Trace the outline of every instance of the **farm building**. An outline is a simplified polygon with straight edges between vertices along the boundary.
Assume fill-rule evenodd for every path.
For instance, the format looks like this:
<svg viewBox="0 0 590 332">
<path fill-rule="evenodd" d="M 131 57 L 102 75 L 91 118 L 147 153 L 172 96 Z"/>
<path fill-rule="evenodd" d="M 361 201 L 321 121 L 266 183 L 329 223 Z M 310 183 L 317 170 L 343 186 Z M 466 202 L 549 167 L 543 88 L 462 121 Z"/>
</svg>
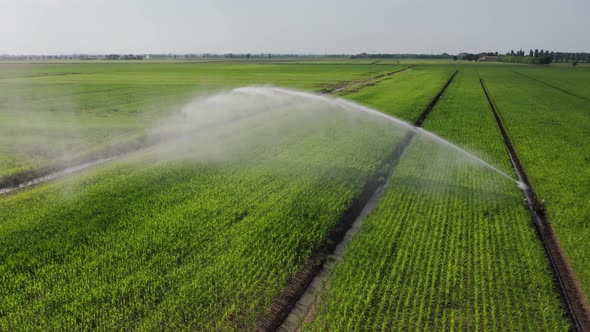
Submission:
<svg viewBox="0 0 590 332">
<path fill-rule="evenodd" d="M 481 56 L 477 61 L 494 62 L 498 61 L 498 56 Z"/>
</svg>

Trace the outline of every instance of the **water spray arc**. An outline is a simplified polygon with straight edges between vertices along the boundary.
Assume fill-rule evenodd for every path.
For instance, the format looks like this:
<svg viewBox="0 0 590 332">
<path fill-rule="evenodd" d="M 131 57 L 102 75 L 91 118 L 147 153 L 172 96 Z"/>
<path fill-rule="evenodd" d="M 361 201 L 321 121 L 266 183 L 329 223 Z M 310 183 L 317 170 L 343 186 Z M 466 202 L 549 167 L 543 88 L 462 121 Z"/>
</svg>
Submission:
<svg viewBox="0 0 590 332">
<path fill-rule="evenodd" d="M 486 86 L 482 78 L 480 83 L 504 141 L 505 146 L 518 179 L 519 186 L 522 190 L 537 233 L 542 243 L 548 258 L 555 280 L 555 282 L 573 329 L 577 331 L 586 331 L 590 330 L 590 312 L 587 301 L 584 297 L 584 293 L 564 253 L 553 229 L 546 216 L 544 206 L 539 200 L 529 181 L 528 177 L 498 111 Z"/>
<path fill-rule="evenodd" d="M 391 123 L 396 126 L 420 136 L 434 143 L 448 148 L 493 171 L 514 182 L 521 188 L 526 187 L 524 183 L 507 174 L 489 163 L 456 145 L 433 133 L 421 128 L 423 121 L 419 119 L 415 126 L 409 123 L 394 117 L 362 105 L 343 99 L 335 98 L 323 95 L 318 95 L 300 91 L 274 87 L 248 87 L 244 88 L 239 88 L 233 91 L 246 92 L 267 90 L 282 94 L 317 100 L 326 103 L 335 105 L 357 112 L 362 112 L 374 117 L 380 118 Z M 428 112 L 432 111 L 429 108 Z M 438 95 L 437 101 L 440 97 Z"/>
<path fill-rule="evenodd" d="M 456 152 L 472 161 L 489 169 L 516 183 L 522 188 L 524 185 L 492 165 L 452 143 L 438 136 L 419 127 L 442 93 L 436 96 L 419 120 L 413 125 L 394 117 L 348 100 L 337 98 L 323 94 L 318 94 L 270 86 L 248 86 L 234 89 L 228 92 L 216 94 L 187 105 L 181 114 L 173 116 L 171 121 L 164 122 L 172 128 L 157 127 L 152 130 L 152 134 L 121 146 L 101 154 L 99 158 L 84 161 L 76 165 L 46 173 L 40 172 L 38 177 L 28 178 L 24 181 L 7 181 L 11 185 L 1 188 L 0 194 L 4 194 L 15 190 L 62 177 L 121 157 L 128 153 L 147 147 L 173 140 L 183 139 L 197 132 L 201 133 L 213 127 L 223 126 L 232 122 L 241 121 L 257 116 L 262 116 L 266 113 L 278 112 L 297 105 L 322 105 L 333 110 L 337 109 L 358 115 L 366 115 L 376 120 L 382 120 L 391 124 L 396 128 L 428 140 L 435 144 L 446 147 Z M 200 121 L 205 117 L 207 121 Z"/>
<path fill-rule="evenodd" d="M 406 129 L 406 133 L 375 173 L 371 176 L 360 195 L 353 203 L 337 224 L 346 230 L 330 235 L 330 240 L 333 244 L 329 247 L 330 253 L 342 256 L 347 245 L 351 241 L 352 233 L 359 229 L 365 218 L 378 203 L 392 175 L 404 154 L 416 136 L 427 132 L 420 128 L 439 100 L 458 73 L 456 70 L 448 80 L 441 90 L 433 99 L 413 125 L 363 106 L 341 100 L 339 102 L 372 115 L 383 117 L 397 126 Z M 300 331 L 302 322 L 307 319 L 316 304 L 316 292 L 320 291 L 329 278 L 328 268 L 325 260 L 319 265 L 313 265 L 307 268 L 316 271 L 310 279 L 310 273 L 304 274 L 302 278 L 307 278 L 306 282 L 301 282 L 297 285 L 293 285 L 293 294 L 282 302 L 275 302 L 277 316 L 262 321 L 259 327 L 263 330 L 274 330 L 284 332 Z M 431 133 L 427 138 L 434 143 L 454 146 L 450 143 Z M 476 157 L 477 162 L 482 163 L 494 170 L 499 170 Z M 383 178 L 383 174 L 387 180 L 383 183 L 373 179 Z M 467 156 L 472 155 L 465 151 Z M 501 172 L 500 173 L 514 180 Z M 459 150 L 464 151 L 455 146 Z"/>
</svg>

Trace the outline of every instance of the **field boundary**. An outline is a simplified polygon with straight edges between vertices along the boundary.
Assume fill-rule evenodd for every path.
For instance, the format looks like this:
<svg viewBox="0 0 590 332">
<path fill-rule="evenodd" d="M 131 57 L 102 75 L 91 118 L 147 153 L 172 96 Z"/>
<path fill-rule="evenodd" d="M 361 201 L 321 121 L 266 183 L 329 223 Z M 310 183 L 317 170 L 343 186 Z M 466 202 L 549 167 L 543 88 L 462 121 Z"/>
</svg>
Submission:
<svg viewBox="0 0 590 332">
<path fill-rule="evenodd" d="M 319 90 L 320 93 L 333 94 L 350 88 L 355 87 L 363 88 L 372 84 L 376 84 L 382 81 L 374 82 L 374 81 L 384 77 L 388 77 L 415 67 L 417 65 L 409 65 L 405 67 L 394 71 L 383 73 L 377 75 L 364 80 L 350 83 L 339 87 L 334 89 L 323 89 Z M 352 93 L 350 92 L 346 92 L 345 94 Z"/>
<path fill-rule="evenodd" d="M 434 108 L 437 103 L 440 99 L 457 74 L 459 70 L 455 70 L 449 79 L 446 83 L 441 90 L 434 98 L 422 113 L 419 118 L 418 118 L 414 124 L 417 127 L 421 127 L 426 119 Z"/>
<path fill-rule="evenodd" d="M 333 254 L 339 244 L 344 240 L 345 236 L 359 218 L 365 207 L 383 186 L 401 160 L 402 156 L 411 143 L 418 131 L 410 130 L 401 140 L 372 175 L 368 179 L 360 193 L 355 197 L 347 209 L 326 236 L 320 245 L 312 253 L 307 264 L 295 277 L 288 281 L 282 293 L 275 299 L 268 312 L 259 319 L 255 331 L 277 331 L 285 321 L 326 263 L 328 258 Z M 414 123 L 415 127 L 420 127 L 453 80 L 459 70 L 455 70 L 440 91 L 432 100 Z"/>
<path fill-rule="evenodd" d="M 189 134 L 184 133 L 166 132 L 156 134 L 144 134 L 120 143 L 116 143 L 112 145 L 85 156 L 59 162 L 52 165 L 24 171 L 8 176 L 0 176 L 0 195 L 31 186 L 44 182 L 48 180 L 52 180 L 83 170 L 96 165 L 115 160 L 124 155 L 133 152 L 172 140 L 181 138 Z M 247 119 L 262 114 L 271 112 L 275 109 L 266 109 L 237 117 L 229 121 L 220 121 L 210 124 L 206 127 L 198 127 L 193 130 L 207 131 L 226 124 Z"/>
<path fill-rule="evenodd" d="M 577 331 L 590 331 L 590 310 L 587 300 L 583 291 L 550 223 L 545 212 L 544 206 L 539 200 L 528 178 L 504 124 L 484 82 L 481 78 L 480 83 L 496 121 L 513 167 L 519 181 L 523 182 L 528 187 L 522 188 L 532 220 L 538 235 L 542 243 L 552 271 L 554 282 L 563 303 L 564 308 L 573 328 Z"/>
<path fill-rule="evenodd" d="M 513 73 L 517 74 L 534 81 L 546 86 L 554 89 L 571 96 L 579 98 L 586 101 L 590 102 L 590 98 L 578 95 L 574 93 L 546 82 L 533 77 L 517 71 L 512 70 Z"/>
<path fill-rule="evenodd" d="M 0 176 L 0 195 L 19 189 L 31 186 L 77 172 L 99 164 L 114 160 L 126 154 L 133 152 L 175 139 L 181 138 L 186 134 L 171 133 L 167 132 L 153 135 L 145 134 L 113 145 L 95 152 L 88 155 L 65 161 L 59 162 L 53 165 L 42 167 L 21 172 L 7 176 Z M 233 119 L 229 122 L 220 122 L 211 124 L 205 128 L 201 127 L 194 130 L 208 130 L 217 128 L 221 125 L 246 119 L 258 115 L 273 111 L 269 109 L 241 116 Z"/>
</svg>

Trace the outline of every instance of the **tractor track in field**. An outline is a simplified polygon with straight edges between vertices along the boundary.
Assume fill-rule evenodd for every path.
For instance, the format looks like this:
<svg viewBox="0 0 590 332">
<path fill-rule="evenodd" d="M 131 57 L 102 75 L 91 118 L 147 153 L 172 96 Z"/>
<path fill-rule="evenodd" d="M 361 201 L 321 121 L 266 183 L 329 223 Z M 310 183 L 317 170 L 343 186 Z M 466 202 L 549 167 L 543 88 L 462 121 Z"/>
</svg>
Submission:
<svg viewBox="0 0 590 332">
<path fill-rule="evenodd" d="M 525 170 L 519 158 L 505 126 L 484 82 L 481 78 L 480 82 L 496 121 L 504 141 L 505 145 L 518 180 L 526 184 L 527 188 L 522 189 L 527 203 L 527 207 L 531 215 L 533 223 L 548 259 L 552 272 L 555 285 L 563 303 L 563 306 L 574 330 L 579 331 L 590 331 L 590 306 L 570 264 L 548 219 L 543 205 L 539 200 L 529 180 Z"/>
<path fill-rule="evenodd" d="M 143 135 L 111 146 L 90 155 L 77 158 L 57 163 L 52 165 L 24 171 L 15 174 L 4 176 L 0 176 L 0 196 L 12 192 L 39 184 L 47 181 L 56 179 L 108 162 L 115 160 L 129 153 L 130 153 L 183 136 L 179 134 L 163 134 L 154 136 Z M 370 78 L 362 82 L 353 83 L 339 89 L 332 90 L 327 92 L 323 91 L 326 94 L 332 94 L 354 86 L 364 87 L 363 84 L 367 84 L 376 79 L 390 76 L 414 67 L 414 64 L 398 70 L 377 75 Z M 231 122 L 243 120 L 258 115 L 272 111 L 273 110 L 264 110 L 249 114 L 231 120 Z M 214 129 L 229 122 L 223 122 L 210 125 L 207 129 Z M 323 93 L 320 89 L 319 93 Z"/>
<path fill-rule="evenodd" d="M 407 65 L 409 66 L 393 71 L 384 73 L 374 76 L 362 81 L 354 82 L 350 83 L 334 89 L 328 89 L 320 91 L 329 94 L 334 94 L 341 91 L 346 90 L 353 87 L 357 87 L 362 88 L 368 86 L 373 85 L 380 82 L 373 82 L 381 78 L 382 78 L 391 76 L 407 70 L 415 67 L 417 65 Z"/>
<path fill-rule="evenodd" d="M 70 76 L 77 75 L 90 74 L 94 74 L 97 72 L 90 72 L 86 73 L 82 72 L 71 72 L 69 73 L 63 73 L 43 74 L 38 74 L 19 76 L 15 76 L 1 77 L 0 80 L 23 79 L 33 78 L 48 77 Z"/>
<path fill-rule="evenodd" d="M 186 133 L 171 133 L 167 132 L 153 135 L 143 135 L 122 143 L 119 143 L 99 151 L 88 156 L 62 162 L 54 165 L 21 172 L 10 176 L 0 176 L 0 195 L 2 195 L 39 184 L 47 181 L 56 179 L 96 166 L 119 159 L 124 155 L 146 148 L 191 135 Z M 230 121 L 226 121 L 222 120 L 204 127 L 195 128 L 193 131 L 201 130 L 206 131 L 214 129 L 227 124 L 247 119 L 259 115 L 273 111 L 275 109 L 268 109 L 234 118 Z"/>
<path fill-rule="evenodd" d="M 321 244 L 312 253 L 307 263 L 301 271 L 288 282 L 282 293 L 275 300 L 267 313 L 258 320 L 255 331 L 298 331 L 303 321 L 313 319 L 317 304 L 317 292 L 322 289 L 329 276 L 328 270 L 329 258 L 340 259 L 348 243 L 359 228 L 365 216 L 369 214 L 382 195 L 388 179 L 401 160 L 402 156 L 411 143 L 418 132 L 412 129 L 401 140 L 378 168 L 368 179 L 361 191 L 354 199 Z M 459 70 L 455 70 L 441 90 L 432 100 L 413 124 L 420 128 L 457 74 Z"/>
<path fill-rule="evenodd" d="M 590 98 L 578 95 L 574 93 L 546 82 L 533 77 L 517 71 L 512 70 L 512 72 L 519 75 L 529 79 L 546 86 L 566 94 L 584 100 L 588 102 L 590 102 Z"/>
</svg>

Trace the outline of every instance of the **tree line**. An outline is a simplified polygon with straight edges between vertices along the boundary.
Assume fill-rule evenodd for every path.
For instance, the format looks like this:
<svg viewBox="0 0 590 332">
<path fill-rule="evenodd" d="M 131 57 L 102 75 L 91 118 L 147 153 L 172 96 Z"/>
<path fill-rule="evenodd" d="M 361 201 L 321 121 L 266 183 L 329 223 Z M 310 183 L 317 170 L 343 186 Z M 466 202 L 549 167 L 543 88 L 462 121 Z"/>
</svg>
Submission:
<svg viewBox="0 0 590 332">
<path fill-rule="evenodd" d="M 351 55 L 350 58 L 353 59 L 450 59 L 454 56 L 447 53 L 437 54 L 404 54 L 382 53 L 373 54 L 367 53 L 361 53 L 359 54 Z"/>
<path fill-rule="evenodd" d="M 460 59 L 471 61 L 475 61 L 484 56 L 498 56 L 498 61 L 505 62 L 509 62 L 531 64 L 548 64 L 554 62 L 562 63 L 566 62 L 575 65 L 580 62 L 585 62 L 590 63 L 590 53 L 578 52 L 579 53 L 569 52 L 557 52 L 540 49 L 531 49 L 528 53 L 521 49 L 516 51 L 512 50 L 505 54 L 500 54 L 497 52 L 486 52 L 475 54 L 468 53 L 463 55 Z"/>
<path fill-rule="evenodd" d="M 512 50 L 508 53 L 499 57 L 497 61 L 506 62 L 518 63 L 531 64 L 548 64 L 553 62 L 554 56 L 554 52 L 549 52 L 551 51 L 540 49 L 530 50 L 527 57 L 525 53 L 522 49 L 516 52 Z"/>
</svg>

